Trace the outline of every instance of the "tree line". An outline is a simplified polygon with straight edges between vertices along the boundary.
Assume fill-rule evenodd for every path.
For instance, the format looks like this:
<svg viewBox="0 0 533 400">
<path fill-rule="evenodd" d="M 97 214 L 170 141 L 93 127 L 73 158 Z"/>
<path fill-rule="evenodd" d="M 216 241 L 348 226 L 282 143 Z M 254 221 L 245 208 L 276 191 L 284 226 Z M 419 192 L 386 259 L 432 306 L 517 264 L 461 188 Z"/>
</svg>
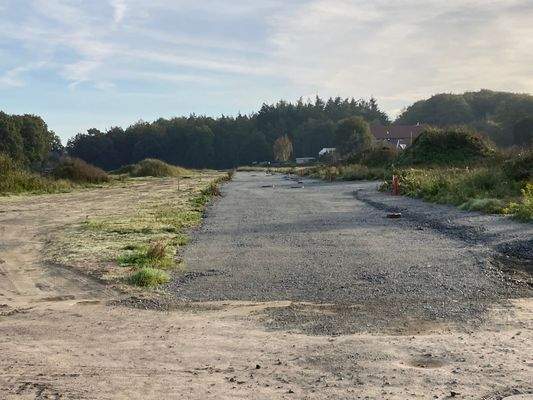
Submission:
<svg viewBox="0 0 533 400">
<path fill-rule="evenodd" d="M 64 150 L 57 136 L 40 117 L 33 115 L 9 115 L 0 111 L 0 153 L 6 154 L 18 164 L 38 170 L 43 168 L 51 151 L 64 152 L 107 170 L 111 170 L 149 158 L 157 158 L 172 164 L 195 168 L 230 168 L 255 162 L 275 160 L 298 157 L 315 157 L 323 147 L 337 147 L 340 154 L 346 154 L 372 139 L 363 123 L 391 124 L 389 118 L 379 107 L 375 99 L 331 98 L 326 101 L 317 96 L 313 101 L 300 100 L 295 103 L 280 101 L 272 105 L 264 104 L 258 112 L 248 115 L 212 117 L 193 115 L 149 122 L 139 121 L 126 128 L 113 127 L 105 131 L 90 129 L 71 138 Z M 437 127 L 465 125 L 487 136 L 500 145 L 532 146 L 533 142 L 533 95 L 483 90 L 461 94 L 439 94 L 417 102 L 405 109 L 393 124 L 412 124 L 423 123 Z M 356 131 L 363 134 L 353 136 Z"/>
<path fill-rule="evenodd" d="M 195 168 L 229 168 L 274 159 L 274 142 L 281 137 L 287 137 L 291 140 L 293 157 L 317 156 L 322 147 L 335 147 L 335 128 L 339 122 L 347 118 L 358 116 L 369 122 L 390 123 L 388 116 L 380 109 L 375 99 L 363 100 L 331 98 L 326 101 L 318 97 L 312 102 L 299 101 L 295 103 L 281 101 L 272 105 L 264 104 L 258 112 L 251 115 L 225 116 L 218 118 L 194 115 L 167 119 L 162 118 L 150 123 L 141 121 L 134 124 L 125 129 L 114 127 L 104 132 L 91 128 L 87 133 L 79 134 L 68 141 L 67 150 L 70 155 L 84 160 L 105 169 L 110 170 L 148 158 L 157 158 L 172 164 Z"/>
</svg>

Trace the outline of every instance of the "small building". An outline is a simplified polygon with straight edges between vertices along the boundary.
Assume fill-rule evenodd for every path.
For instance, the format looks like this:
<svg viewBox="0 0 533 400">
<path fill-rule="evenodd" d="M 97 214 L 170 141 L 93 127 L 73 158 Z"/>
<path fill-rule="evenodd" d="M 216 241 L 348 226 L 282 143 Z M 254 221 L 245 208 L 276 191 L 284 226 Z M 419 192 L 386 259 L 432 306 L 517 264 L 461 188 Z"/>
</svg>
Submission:
<svg viewBox="0 0 533 400">
<path fill-rule="evenodd" d="M 316 158 L 314 157 L 302 157 L 300 158 L 296 158 L 296 164 L 307 164 L 312 163 L 316 161 Z"/>
<path fill-rule="evenodd" d="M 325 156 L 325 155 L 333 153 L 336 151 L 336 148 L 323 148 L 323 149 L 319 151 L 319 157 Z"/>
<path fill-rule="evenodd" d="M 403 149 L 412 144 L 415 139 L 426 129 L 426 126 L 418 124 L 416 125 L 397 125 L 385 126 L 378 124 L 371 125 L 371 132 L 376 141 L 381 141 L 397 148 Z"/>
</svg>

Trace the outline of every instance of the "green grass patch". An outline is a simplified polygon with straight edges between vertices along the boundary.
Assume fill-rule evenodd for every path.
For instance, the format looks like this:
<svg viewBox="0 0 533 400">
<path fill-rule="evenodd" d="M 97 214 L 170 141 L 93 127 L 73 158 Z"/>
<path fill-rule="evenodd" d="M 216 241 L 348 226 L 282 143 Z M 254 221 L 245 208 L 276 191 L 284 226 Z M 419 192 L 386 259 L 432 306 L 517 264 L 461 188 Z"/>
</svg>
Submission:
<svg viewBox="0 0 533 400">
<path fill-rule="evenodd" d="M 191 203 L 197 212 L 202 212 L 207 204 L 212 198 L 212 197 L 221 196 L 220 185 L 224 182 L 226 182 L 232 179 L 235 171 L 231 170 L 225 175 L 214 180 L 208 186 L 201 190 L 199 195 L 191 199 Z"/>
<path fill-rule="evenodd" d="M 158 269 L 147 267 L 143 267 L 137 271 L 132 274 L 129 279 L 129 282 L 134 285 L 142 287 L 154 287 L 163 284 L 168 283 L 170 279 L 169 275 L 164 271 Z"/>
<path fill-rule="evenodd" d="M 488 198 L 477 198 L 475 199 L 471 199 L 459 206 L 460 210 L 471 211 L 477 211 L 494 214 L 497 214 L 502 212 L 506 205 L 504 201 L 500 199 Z"/>
</svg>

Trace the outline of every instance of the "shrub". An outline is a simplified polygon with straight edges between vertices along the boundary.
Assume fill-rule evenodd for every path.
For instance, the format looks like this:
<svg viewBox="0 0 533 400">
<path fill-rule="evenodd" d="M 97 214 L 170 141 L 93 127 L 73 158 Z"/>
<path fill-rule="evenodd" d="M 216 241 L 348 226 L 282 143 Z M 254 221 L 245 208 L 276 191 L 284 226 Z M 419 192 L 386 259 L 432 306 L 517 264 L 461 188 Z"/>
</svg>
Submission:
<svg viewBox="0 0 533 400">
<path fill-rule="evenodd" d="M 133 176 L 133 174 L 137 165 L 138 164 L 127 164 L 129 165 L 125 165 L 117 169 L 110 172 L 110 173 L 115 174 L 126 174 L 132 176 Z"/>
<path fill-rule="evenodd" d="M 533 149 L 529 149 L 531 150 L 521 152 L 517 154 L 511 154 L 508 159 L 503 164 L 503 169 L 508 177 L 515 180 L 529 180 L 533 178 Z"/>
<path fill-rule="evenodd" d="M 390 175 L 390 171 L 384 168 L 373 168 L 358 164 L 347 164 L 349 165 L 331 166 L 318 166 L 301 168 L 296 170 L 295 173 L 300 176 L 307 176 L 329 181 L 340 180 L 350 181 L 357 180 L 366 180 L 387 179 Z"/>
<path fill-rule="evenodd" d="M 339 169 L 334 166 L 329 166 L 331 167 L 326 167 L 321 175 L 322 179 L 326 179 L 327 180 L 332 181 L 336 180 L 339 175 Z"/>
<path fill-rule="evenodd" d="M 440 129 L 430 128 L 424 131 L 420 136 L 416 138 L 412 145 L 405 150 L 399 158 L 399 165 L 415 165 L 420 164 L 433 165 L 453 165 L 457 166 L 474 164 L 479 162 L 494 154 L 494 150 L 486 139 L 466 128 Z"/>
<path fill-rule="evenodd" d="M 210 201 L 212 197 L 217 196 L 221 196 L 220 183 L 229 181 L 233 175 L 228 174 L 221 177 L 210 183 L 207 187 L 202 190 L 199 195 L 191 200 L 191 203 L 196 207 L 198 211 L 202 211 L 206 204 Z"/>
<path fill-rule="evenodd" d="M 345 166 L 339 167 L 340 171 L 341 179 L 350 181 L 353 180 L 367 180 L 384 179 L 387 174 L 388 176 L 387 170 L 383 168 L 370 168 L 365 165 L 357 164 L 351 164 Z"/>
<path fill-rule="evenodd" d="M 510 203 L 508 207 L 503 211 L 508 214 L 513 214 L 513 218 L 525 222 L 529 222 L 533 220 L 533 183 L 528 183 L 525 188 L 521 190 L 522 194 L 522 199 L 520 203 L 514 202 Z"/>
<path fill-rule="evenodd" d="M 83 183 L 100 183 L 109 181 L 109 176 L 101 169 L 85 162 L 82 159 L 68 157 L 61 160 L 59 164 L 52 170 L 52 175 L 57 178 L 70 180 L 74 182 Z"/>
<path fill-rule="evenodd" d="M 186 169 L 168 164 L 158 159 L 145 159 L 136 164 L 124 166 L 113 172 L 118 173 L 125 173 L 135 177 L 172 177 L 184 175 L 188 172 Z"/>
<path fill-rule="evenodd" d="M 138 286 L 145 287 L 153 287 L 162 284 L 168 283 L 170 279 L 169 275 L 164 271 L 157 269 L 148 267 L 144 267 L 134 273 L 130 278 L 130 283 Z"/>
<path fill-rule="evenodd" d="M 20 168 L 20 166 L 15 162 L 7 154 L 1 153 L 0 154 L 0 174 L 2 175 L 6 175 L 11 172 L 15 170 Z"/>
<path fill-rule="evenodd" d="M 348 117 L 350 118 L 343 119 L 338 122 L 334 132 L 335 140 L 337 149 L 343 157 L 345 156 L 362 151 L 370 147 L 373 139 L 373 137 L 371 133 L 369 124 L 361 117 Z"/>
<path fill-rule="evenodd" d="M 219 182 L 218 182 L 214 181 L 216 182 L 211 182 L 206 189 L 202 190 L 202 195 L 209 196 L 220 196 L 221 194 Z"/>
<path fill-rule="evenodd" d="M 158 241 L 151 244 L 146 252 L 147 258 L 154 260 L 161 260 L 165 258 L 166 254 L 166 246 L 162 241 Z"/>
<path fill-rule="evenodd" d="M 472 169 L 466 168 L 406 169 L 394 171 L 399 176 L 401 193 L 412 197 L 418 197 L 428 201 L 461 205 L 475 199 L 507 199 L 520 195 L 520 183 L 508 179 L 501 169 L 480 167 Z"/>
<path fill-rule="evenodd" d="M 397 159 L 399 153 L 397 149 L 393 147 L 389 146 L 381 146 L 375 147 L 362 152 L 359 156 L 359 161 L 360 163 L 370 167 L 383 167 L 388 166 Z"/>
<path fill-rule="evenodd" d="M 64 180 L 58 180 L 47 178 L 31 172 L 13 161 L 9 156 L 0 153 L 0 193 L 4 194 L 11 193 L 22 193 L 26 192 L 35 193 L 50 193 L 66 191 L 72 188 L 72 184 Z"/>
</svg>

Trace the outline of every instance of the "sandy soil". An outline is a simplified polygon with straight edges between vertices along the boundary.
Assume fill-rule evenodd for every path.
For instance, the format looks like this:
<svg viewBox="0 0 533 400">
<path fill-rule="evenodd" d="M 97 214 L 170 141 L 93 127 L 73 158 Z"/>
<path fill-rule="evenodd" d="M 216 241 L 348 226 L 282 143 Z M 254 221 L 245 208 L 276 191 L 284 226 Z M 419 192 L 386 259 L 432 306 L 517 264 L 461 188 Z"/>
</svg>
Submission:
<svg viewBox="0 0 533 400">
<path fill-rule="evenodd" d="M 459 329 L 447 324 L 433 324 L 421 333 L 360 332 L 336 336 L 301 333 L 298 329 L 275 329 L 265 321 L 265 310 L 284 309 L 294 304 L 290 300 L 262 301 L 224 300 L 176 304 L 172 311 L 140 310 L 115 304 L 126 296 L 78 269 L 58 266 L 46 262 L 44 247 L 64 228 L 91 215 L 103 215 L 119 205 L 139 203 L 147 193 L 163 189 L 168 183 L 154 182 L 126 188 L 115 187 L 68 194 L 0 199 L 0 399 L 339 399 L 498 399 L 511 394 L 532 392 L 533 355 L 531 351 L 533 304 L 529 298 L 514 298 L 504 304 L 496 302 L 476 329 Z M 330 311 L 326 308 L 310 303 L 319 315 Z"/>
</svg>

